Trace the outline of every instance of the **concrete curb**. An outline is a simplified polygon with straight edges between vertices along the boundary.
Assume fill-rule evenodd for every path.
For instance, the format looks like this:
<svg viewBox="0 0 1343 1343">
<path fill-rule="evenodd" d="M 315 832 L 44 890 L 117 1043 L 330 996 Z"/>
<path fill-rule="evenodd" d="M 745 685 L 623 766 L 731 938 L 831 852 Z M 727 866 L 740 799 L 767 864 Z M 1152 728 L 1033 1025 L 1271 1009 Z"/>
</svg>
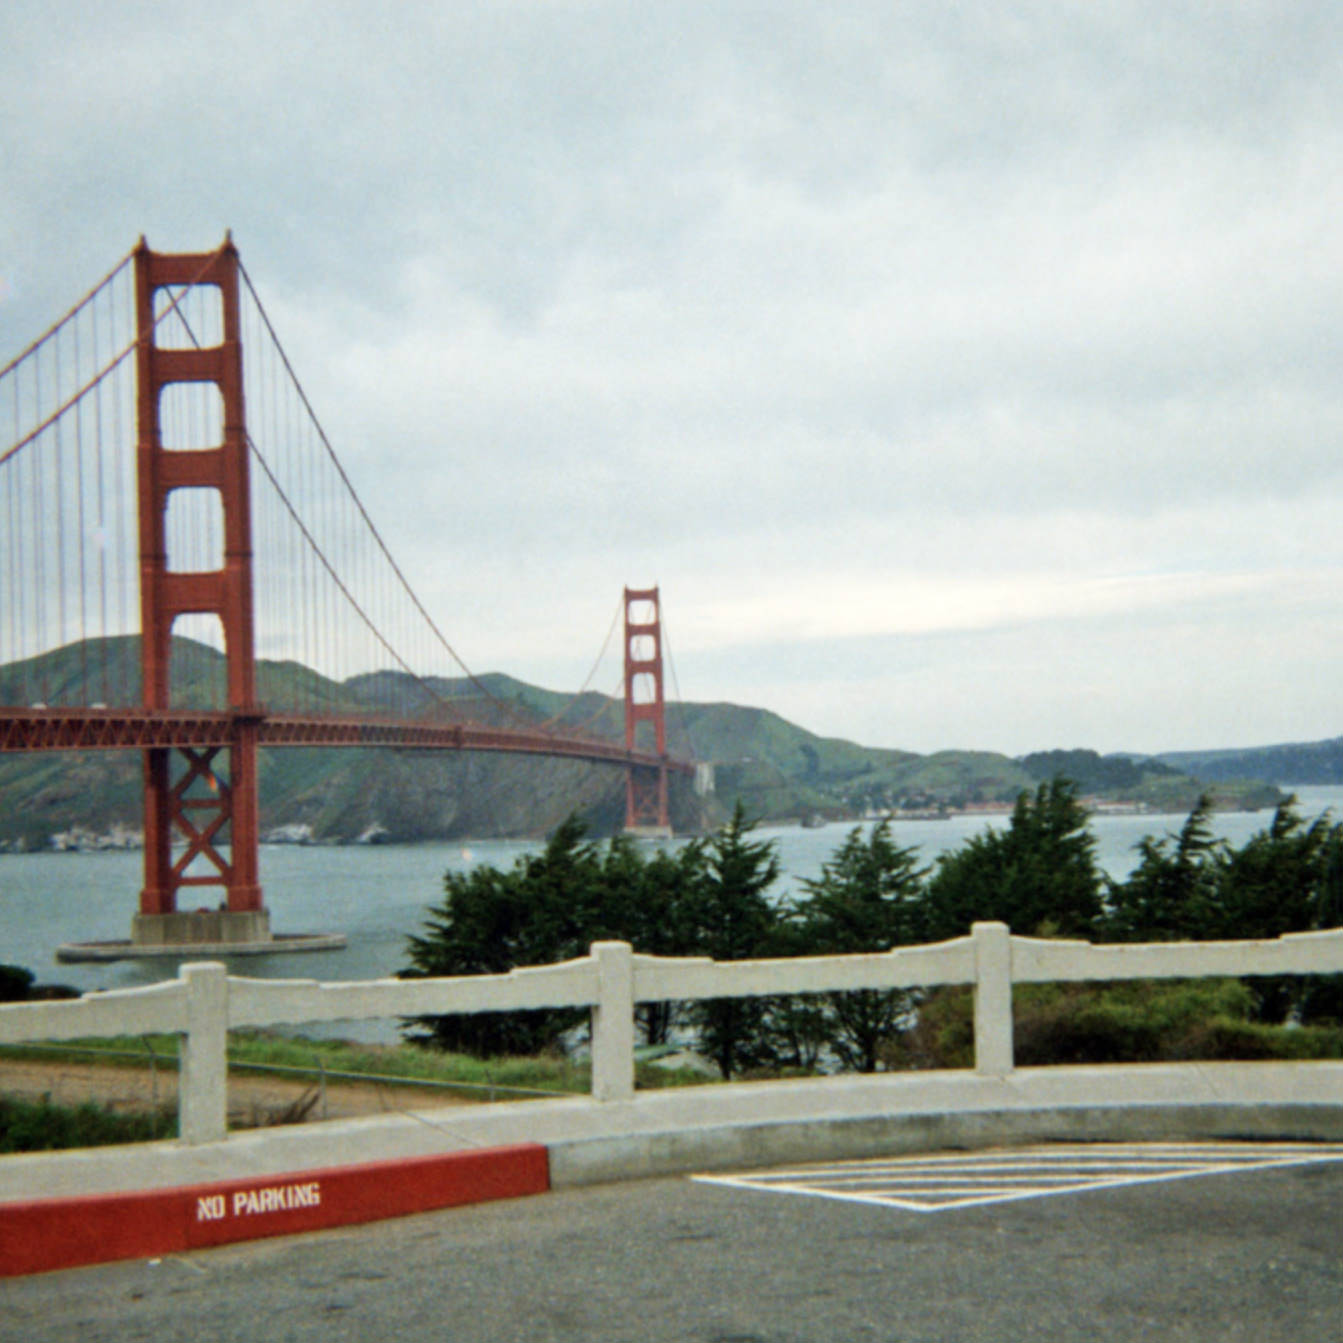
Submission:
<svg viewBox="0 0 1343 1343">
<path fill-rule="evenodd" d="M 984 1116 L 1001 1115 L 1001 1125 L 1021 1123 L 1010 1116 L 1042 1112 L 1107 1112 L 1145 1109 L 1152 1116 L 1205 1106 L 1209 1113 L 1281 1111 L 1281 1107 L 1307 1107 L 1303 1113 L 1343 1112 L 1343 1060 L 1308 1063 L 1200 1063 L 1032 1068 L 993 1078 L 966 1071 L 833 1077 L 640 1091 L 628 1100 L 599 1102 L 580 1096 L 455 1108 L 437 1108 L 230 1133 L 223 1141 L 194 1144 L 171 1141 L 61 1152 L 16 1154 L 0 1157 L 0 1213 L 7 1201 L 179 1186 L 243 1178 L 262 1179 L 294 1171 L 536 1143 L 551 1148 L 593 1142 L 655 1149 L 669 1135 L 683 1134 L 682 1143 L 709 1144 L 708 1132 L 772 1134 L 794 1125 L 819 1136 L 836 1124 L 845 1132 L 857 1121 L 894 1125 L 889 1132 L 953 1132 L 943 1126 L 955 1120 L 966 1133 Z M 650 1157 L 637 1159 L 627 1172 L 612 1164 L 612 1178 L 658 1172 Z M 749 1155 L 750 1145 L 730 1139 Z"/>
<path fill-rule="evenodd" d="M 9 1203 L 0 1212 L 0 1276 L 15 1276 L 127 1258 L 160 1255 L 240 1241 L 331 1228 L 464 1204 L 542 1193 L 550 1187 L 546 1148 L 533 1144 L 492 1150 L 297 1172 L 266 1180 L 246 1179 L 150 1190 Z"/>
<path fill-rule="evenodd" d="M 1264 1140 L 1343 1141 L 1343 1105 L 1193 1104 L 1181 1107 L 1136 1105 L 732 1123 L 699 1128 L 619 1134 L 476 1150 L 151 1189 L 8 1202 L 0 1205 L 0 1278 L 128 1258 L 161 1255 L 241 1241 L 311 1231 L 596 1183 L 696 1172 L 1056 1141 Z"/>
<path fill-rule="evenodd" d="M 1293 1105 L 1269 1106 L 1193 1104 L 1175 1109 L 1162 1106 L 1083 1107 L 1043 1110 L 1009 1110 L 937 1115 L 894 1115 L 877 1117 L 746 1124 L 557 1142 L 549 1146 L 552 1189 L 658 1176 L 867 1158 L 926 1152 L 1058 1142 L 1141 1142 L 1213 1140 L 1343 1141 L 1343 1106 Z"/>
<path fill-rule="evenodd" d="M 490 1170 L 502 1153 L 525 1151 L 547 1174 L 516 1193 L 645 1177 L 932 1150 L 1057 1141 L 1116 1141 L 1236 1138 L 1343 1141 L 1343 1061 L 1305 1064 L 1266 1063 L 1166 1064 L 1019 1069 L 1000 1077 L 957 1072 L 793 1080 L 641 1092 L 626 1100 L 599 1102 L 586 1098 L 504 1103 L 471 1109 L 436 1109 L 234 1133 L 218 1143 L 171 1142 L 0 1157 L 0 1272 L 31 1272 L 95 1259 L 66 1258 L 18 1268 L 29 1224 L 57 1245 L 63 1237 L 84 1245 L 79 1228 L 89 1217 L 106 1217 L 99 1235 L 123 1247 L 98 1258 L 159 1253 L 222 1241 L 180 1238 L 168 1245 L 116 1241 L 113 1231 L 157 1194 L 175 1227 L 200 1215 L 197 1199 L 224 1197 L 226 1208 L 237 1193 L 347 1178 L 370 1193 L 349 1195 L 364 1220 L 503 1196 Z M 340 1220 L 284 1220 L 303 1210 L 285 1204 L 259 1217 L 243 1204 L 235 1221 L 247 1237 L 341 1225 Z M 402 1173 L 441 1168 L 459 1182 L 443 1201 L 403 1200 L 392 1192 Z M 333 1193 L 323 1208 L 341 1206 Z"/>
</svg>

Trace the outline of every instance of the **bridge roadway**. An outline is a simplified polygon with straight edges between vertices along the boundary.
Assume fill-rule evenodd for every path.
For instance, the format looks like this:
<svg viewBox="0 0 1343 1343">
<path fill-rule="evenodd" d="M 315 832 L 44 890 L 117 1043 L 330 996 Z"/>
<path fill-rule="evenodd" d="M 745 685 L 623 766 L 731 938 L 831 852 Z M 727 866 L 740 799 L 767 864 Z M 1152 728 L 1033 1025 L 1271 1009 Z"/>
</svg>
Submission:
<svg viewBox="0 0 1343 1343">
<path fill-rule="evenodd" d="M 564 1190 L 541 1197 L 466 1207 L 372 1225 L 0 1282 L 0 1340 L 293 1340 L 431 1339 L 460 1343 L 571 1343 L 616 1340 L 632 1343 L 833 1343 L 868 1339 L 891 1343 L 1019 1343 L 1023 1340 L 1315 1343 L 1339 1338 L 1343 1316 L 1343 1255 L 1338 1236 L 1343 1190 L 1343 1161 L 1333 1160 L 941 1210 L 929 1215 L 908 1208 L 770 1193 L 672 1177 Z"/>
<path fill-rule="evenodd" d="M 0 752 L 228 746 L 239 719 L 257 723 L 258 744 L 269 747 L 324 746 L 486 751 L 549 755 L 688 773 L 695 771 L 693 762 L 636 750 L 584 734 L 411 719 L 344 717 L 268 713 L 261 707 L 243 712 L 175 710 L 56 708 L 0 708 Z"/>
</svg>

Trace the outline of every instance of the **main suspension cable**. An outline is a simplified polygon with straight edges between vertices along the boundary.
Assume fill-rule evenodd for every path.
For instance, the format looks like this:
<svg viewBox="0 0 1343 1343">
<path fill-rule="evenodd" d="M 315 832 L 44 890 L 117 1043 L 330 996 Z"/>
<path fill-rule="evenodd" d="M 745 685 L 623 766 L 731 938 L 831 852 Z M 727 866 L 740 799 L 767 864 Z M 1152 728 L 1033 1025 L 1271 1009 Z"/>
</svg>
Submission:
<svg viewBox="0 0 1343 1343">
<path fill-rule="evenodd" d="M 239 259 L 239 270 L 283 364 L 324 448 L 363 520 L 405 593 L 439 643 L 479 692 L 507 714 L 516 715 L 510 704 L 490 691 L 472 671 L 443 634 L 414 591 L 390 551 L 350 481 L 283 347 L 245 267 Z"/>
<path fill-rule="evenodd" d="M 620 620 L 623 603 L 617 603 L 611 624 L 595 661 L 586 678 L 580 687 L 572 696 L 569 704 L 563 710 L 542 722 L 539 726 L 540 730 L 545 730 L 559 723 L 578 699 L 589 690 L 608 651 Z M 605 711 L 605 706 L 574 730 L 581 732 Z"/>
<path fill-rule="evenodd" d="M 41 435 L 116 369 L 140 345 L 138 336 L 130 341 L 110 363 L 27 434 L 0 455 L 0 466 L 4 464 Z M 101 284 L 63 319 L 29 347 L 25 354 L 0 371 L 0 378 L 13 370 L 23 358 L 39 349 L 42 344 L 85 306 L 102 289 Z M 209 268 L 208 263 L 198 274 L 154 321 L 151 333 L 171 313 L 175 311 L 188 289 L 194 286 Z M 125 266 L 123 261 L 103 283 L 108 283 Z M 179 318 L 186 325 L 185 315 L 179 314 Z"/>
<path fill-rule="evenodd" d="M 431 686 L 416 674 L 380 631 L 345 584 L 300 516 L 248 430 L 244 426 L 244 435 L 249 449 L 262 468 L 299 531 L 307 542 L 312 553 L 325 569 L 329 576 L 374 637 L 407 674 L 415 680 L 435 699 L 442 703 L 446 703 Z M 192 344 L 199 350 L 202 346 L 185 311 L 179 311 L 178 316 Z M 177 308 L 186 294 L 188 286 L 173 301 L 165 313 Z M 276 340 L 275 347 L 284 358 L 283 351 Z"/>
<path fill-rule="evenodd" d="M 55 322 L 40 336 L 33 341 L 0 370 L 0 380 L 9 374 L 95 299 L 101 291 L 113 281 L 122 270 L 134 258 L 135 248 L 124 257 L 80 300 L 62 317 Z"/>
</svg>

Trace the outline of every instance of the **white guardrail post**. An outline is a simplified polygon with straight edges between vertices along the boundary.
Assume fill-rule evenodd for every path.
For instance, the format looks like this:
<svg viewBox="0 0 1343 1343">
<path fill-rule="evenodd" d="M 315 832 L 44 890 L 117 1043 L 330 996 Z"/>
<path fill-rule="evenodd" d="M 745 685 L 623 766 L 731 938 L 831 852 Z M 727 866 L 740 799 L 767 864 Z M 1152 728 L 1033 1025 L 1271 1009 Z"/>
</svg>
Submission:
<svg viewBox="0 0 1343 1343">
<path fill-rule="evenodd" d="M 597 962 L 597 1001 L 592 1010 L 591 1042 L 592 1096 L 597 1101 L 630 1100 L 634 1093 L 634 1016 L 633 949 L 628 942 L 610 941 L 592 944 L 591 950 Z"/>
<path fill-rule="evenodd" d="M 227 1133 L 227 1064 L 228 986 L 226 966 L 216 961 L 183 965 L 178 973 L 186 986 L 186 1032 L 180 1036 L 179 1091 L 179 1135 L 182 1143 L 195 1144 L 224 1140 Z"/>
<path fill-rule="evenodd" d="M 1010 930 L 1007 925 L 997 922 L 977 922 L 972 925 L 975 955 L 974 1023 L 975 1069 L 980 1075 L 1005 1076 L 1013 1072 L 1014 1062 L 1012 1006 L 1012 951 Z"/>
</svg>

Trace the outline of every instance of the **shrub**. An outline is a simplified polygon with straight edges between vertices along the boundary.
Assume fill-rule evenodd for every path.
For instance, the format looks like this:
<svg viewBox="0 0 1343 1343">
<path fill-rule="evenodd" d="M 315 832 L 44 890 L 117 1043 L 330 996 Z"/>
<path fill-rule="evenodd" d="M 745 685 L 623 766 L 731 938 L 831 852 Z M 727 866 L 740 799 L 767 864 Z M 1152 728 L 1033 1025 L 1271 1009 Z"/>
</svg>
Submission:
<svg viewBox="0 0 1343 1343">
<path fill-rule="evenodd" d="M 1213 1060 L 1343 1058 L 1343 1028 L 1319 1026 L 1297 1028 L 1268 1026 L 1252 1021 L 1256 998 L 1250 987 L 1234 978 L 1161 981 L 1130 981 L 1105 985 L 1057 983 L 1016 985 L 1013 992 L 1014 1054 L 1017 1066 L 1208 1059 Z M 937 990 L 920 1006 L 918 1022 L 882 1058 L 887 1067 L 964 1068 L 973 1067 L 973 993 L 966 987 Z"/>
<path fill-rule="evenodd" d="M 22 967 L 6 964 L 0 964 L 0 1002 L 12 1002 L 23 1001 L 27 999 L 35 977 L 32 972 Z"/>
<path fill-rule="evenodd" d="M 35 1102 L 12 1098 L 0 1098 L 0 1152 L 42 1151 L 147 1141 L 174 1136 L 176 1125 L 175 1114 L 168 1112 L 149 1114 L 117 1114 L 89 1101 L 74 1107 L 54 1105 L 47 1099 Z"/>
<path fill-rule="evenodd" d="M 973 993 L 968 987 L 954 986 L 933 990 L 919 1004 L 914 1025 L 894 1040 L 885 1042 L 880 1051 L 881 1063 L 888 1069 L 907 1067 L 918 1069 L 968 1068 L 974 1066 Z"/>
</svg>

